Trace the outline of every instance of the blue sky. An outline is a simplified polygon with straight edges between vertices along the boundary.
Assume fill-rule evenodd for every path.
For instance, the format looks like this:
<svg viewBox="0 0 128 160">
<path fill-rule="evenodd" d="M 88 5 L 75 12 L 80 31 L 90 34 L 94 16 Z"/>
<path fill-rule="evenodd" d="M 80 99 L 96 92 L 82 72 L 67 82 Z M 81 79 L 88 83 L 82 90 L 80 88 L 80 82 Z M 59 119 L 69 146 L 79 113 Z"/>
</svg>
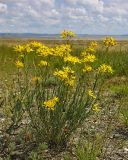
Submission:
<svg viewBox="0 0 128 160">
<path fill-rule="evenodd" d="M 65 29 L 69 29 L 75 31 L 73 32 L 84 34 L 82 33 L 89 34 L 128 34 L 128 0 L 0 0 L 0 32 L 26 33 L 58 33 Z"/>
</svg>

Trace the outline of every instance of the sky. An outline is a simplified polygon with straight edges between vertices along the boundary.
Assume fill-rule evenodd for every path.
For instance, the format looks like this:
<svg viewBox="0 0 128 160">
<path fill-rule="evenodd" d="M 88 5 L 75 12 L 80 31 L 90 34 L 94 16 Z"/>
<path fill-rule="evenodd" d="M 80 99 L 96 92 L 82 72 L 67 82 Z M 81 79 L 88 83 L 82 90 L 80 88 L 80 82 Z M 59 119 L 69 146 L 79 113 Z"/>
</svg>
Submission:
<svg viewBox="0 0 128 160">
<path fill-rule="evenodd" d="M 47 33 L 51 34 L 55 33 L 59 33 L 65 29 L 71 30 L 78 34 L 114 34 L 118 35 L 123 34 L 128 34 L 128 0 L 0 0 L 0 32 L 19 33 Z"/>
</svg>

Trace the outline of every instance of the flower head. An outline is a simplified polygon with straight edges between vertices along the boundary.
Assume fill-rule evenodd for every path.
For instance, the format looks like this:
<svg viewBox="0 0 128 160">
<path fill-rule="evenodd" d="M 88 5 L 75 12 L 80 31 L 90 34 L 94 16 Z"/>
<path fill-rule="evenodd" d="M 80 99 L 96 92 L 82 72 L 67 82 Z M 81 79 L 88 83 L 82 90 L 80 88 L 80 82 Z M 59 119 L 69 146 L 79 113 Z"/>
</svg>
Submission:
<svg viewBox="0 0 128 160">
<path fill-rule="evenodd" d="M 96 60 L 96 56 L 92 54 L 89 54 L 85 55 L 82 61 L 85 62 L 94 62 Z"/>
<path fill-rule="evenodd" d="M 96 97 L 93 91 L 92 90 L 88 90 L 88 95 L 93 98 L 96 99 Z"/>
<path fill-rule="evenodd" d="M 63 67 L 63 70 L 58 70 L 54 72 L 55 77 L 56 76 L 61 80 L 65 82 L 65 84 L 66 84 L 70 86 L 74 86 L 75 82 L 75 80 L 74 71 L 70 69 L 72 68 L 67 67 Z"/>
<path fill-rule="evenodd" d="M 22 53 L 24 50 L 24 46 L 22 45 L 18 45 L 14 47 L 14 50 L 17 52 Z"/>
<path fill-rule="evenodd" d="M 48 66 L 49 65 L 47 61 L 45 61 L 41 60 L 38 65 L 38 66 L 43 67 L 44 66 Z"/>
<path fill-rule="evenodd" d="M 91 47 L 93 48 L 97 48 L 98 47 L 98 43 L 96 41 L 92 41 L 90 44 Z"/>
<path fill-rule="evenodd" d="M 28 44 L 24 46 L 25 52 L 26 53 L 30 53 L 34 50 L 29 46 L 31 45 Z"/>
<path fill-rule="evenodd" d="M 111 73 L 112 75 L 113 71 L 113 70 L 111 66 L 110 65 L 102 64 L 102 66 L 101 64 L 99 68 L 98 66 L 98 72 L 101 73 Z"/>
<path fill-rule="evenodd" d="M 81 54 L 81 57 L 85 57 L 87 54 L 86 50 L 85 52 L 84 50 Z"/>
<path fill-rule="evenodd" d="M 18 60 L 15 62 L 15 64 L 17 67 L 18 68 L 23 68 L 24 66 L 23 62 L 22 62 Z"/>
<path fill-rule="evenodd" d="M 34 41 L 30 43 L 30 46 L 33 48 L 40 48 L 42 45 L 42 43 Z"/>
<path fill-rule="evenodd" d="M 55 108 L 56 103 L 60 100 L 59 99 L 58 97 L 55 97 L 51 99 L 44 102 L 43 103 L 42 105 L 49 110 L 54 110 Z"/>
<path fill-rule="evenodd" d="M 87 53 L 94 53 L 96 51 L 95 48 L 91 47 L 88 47 L 86 50 Z"/>
<path fill-rule="evenodd" d="M 100 112 L 100 108 L 99 108 L 98 104 L 94 104 L 92 107 L 92 110 L 96 112 L 96 113 Z"/>
<path fill-rule="evenodd" d="M 86 64 L 83 70 L 83 72 L 91 72 L 93 69 L 91 66 L 87 65 Z"/>
</svg>

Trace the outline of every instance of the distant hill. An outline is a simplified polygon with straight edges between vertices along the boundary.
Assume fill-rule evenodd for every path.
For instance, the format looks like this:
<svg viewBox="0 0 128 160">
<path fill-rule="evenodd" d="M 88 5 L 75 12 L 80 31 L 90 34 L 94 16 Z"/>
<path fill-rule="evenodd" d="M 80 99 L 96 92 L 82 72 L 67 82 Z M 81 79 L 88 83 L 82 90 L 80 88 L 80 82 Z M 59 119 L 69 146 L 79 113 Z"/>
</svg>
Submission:
<svg viewBox="0 0 128 160">
<path fill-rule="evenodd" d="M 0 33 L 0 38 L 31 38 L 35 39 L 33 38 L 49 39 L 60 39 L 60 34 L 44 34 L 28 33 Z M 108 35 L 95 35 L 83 34 L 79 34 L 77 35 L 79 40 L 79 38 L 81 39 L 98 40 L 102 39 L 107 36 L 108 36 Z M 113 36 L 114 37 L 118 40 L 128 40 L 128 35 L 109 35 L 109 36 Z"/>
<path fill-rule="evenodd" d="M 0 33 L 0 37 L 6 37 L 4 38 L 11 37 L 24 38 L 31 38 L 35 37 L 36 38 L 49 37 L 59 37 L 59 34 L 43 34 L 29 33 Z"/>
</svg>

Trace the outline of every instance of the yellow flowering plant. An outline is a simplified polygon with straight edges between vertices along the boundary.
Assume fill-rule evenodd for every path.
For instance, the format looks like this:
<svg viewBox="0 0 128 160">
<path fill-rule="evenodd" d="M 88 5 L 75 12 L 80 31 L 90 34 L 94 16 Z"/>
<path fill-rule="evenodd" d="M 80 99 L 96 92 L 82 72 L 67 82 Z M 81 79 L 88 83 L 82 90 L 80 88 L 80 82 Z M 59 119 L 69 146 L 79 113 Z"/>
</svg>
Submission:
<svg viewBox="0 0 128 160">
<path fill-rule="evenodd" d="M 65 39 L 66 43 L 71 45 L 71 41 L 75 36 L 76 38 L 76 34 L 72 31 L 68 30 L 64 30 L 63 33 L 62 31 L 60 36 L 64 41 Z"/>
<path fill-rule="evenodd" d="M 116 40 L 112 37 L 106 37 L 103 42 L 105 47 L 106 47 L 106 48 L 108 52 L 109 48 L 115 46 L 117 44 Z"/>
<path fill-rule="evenodd" d="M 92 114 L 92 110 L 99 113 L 99 109 L 96 103 L 97 99 L 98 99 L 101 76 L 104 74 L 113 72 L 111 66 L 105 64 L 101 64 L 101 65 L 95 68 L 93 64 L 98 60 L 95 55 L 92 51 L 96 49 L 97 45 L 97 42 L 92 42 L 86 51 L 85 50 L 79 55 L 74 55 L 70 45 L 65 44 L 59 45 L 53 47 L 49 47 L 39 42 L 30 42 L 30 43 L 18 46 L 15 47 L 15 51 L 19 54 L 16 56 L 20 58 L 18 60 L 15 65 L 22 76 L 18 78 L 18 83 L 17 88 L 11 96 L 16 98 L 15 99 L 12 104 L 13 107 L 16 103 L 20 104 L 20 113 L 26 116 L 29 122 L 26 126 L 31 129 L 31 133 L 33 134 L 33 138 L 37 143 L 42 142 L 46 142 L 51 148 L 53 143 L 55 147 L 62 146 L 66 147 L 67 141 L 68 143 L 70 137 L 89 115 Z M 69 36 L 73 38 L 74 34 L 70 32 L 64 31 L 62 34 L 64 38 Z M 14 121 L 13 124 L 19 124 L 19 119 Z M 19 68 L 23 68 L 24 66 L 24 70 L 19 71 Z M 25 55 L 22 57 L 18 56 L 20 55 Z M 21 58 L 23 58 L 23 62 L 22 63 Z"/>
<path fill-rule="evenodd" d="M 75 37 L 77 35 L 72 31 L 68 30 L 64 30 L 61 34 L 61 38 L 68 39 Z"/>
</svg>

